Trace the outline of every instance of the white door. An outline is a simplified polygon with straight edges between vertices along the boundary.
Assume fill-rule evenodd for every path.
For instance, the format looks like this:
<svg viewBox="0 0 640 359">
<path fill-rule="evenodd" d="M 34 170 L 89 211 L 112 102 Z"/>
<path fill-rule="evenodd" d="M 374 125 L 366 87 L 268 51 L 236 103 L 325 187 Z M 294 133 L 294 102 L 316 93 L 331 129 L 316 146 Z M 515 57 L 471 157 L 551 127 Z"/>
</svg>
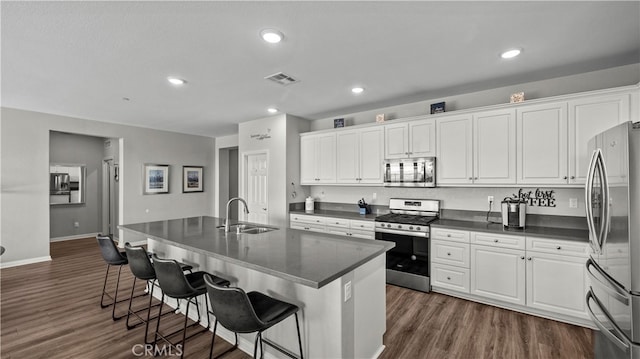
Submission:
<svg viewBox="0 0 640 359">
<path fill-rule="evenodd" d="M 347 131 L 338 133 L 336 139 L 336 148 L 339 155 L 336 161 L 337 170 L 336 183 L 358 183 L 361 158 L 359 153 L 360 149 L 359 143 L 360 139 L 359 130 L 354 131 Z"/>
<path fill-rule="evenodd" d="M 488 246 L 471 245 L 471 252 L 470 256 L 471 268 L 471 293 L 476 295 L 522 305 L 525 305 L 525 283 L 526 279 L 525 272 L 525 260 L 524 251 L 520 250 L 488 247 Z"/>
<path fill-rule="evenodd" d="M 245 154 L 244 158 L 245 166 L 245 199 L 249 208 L 249 213 L 247 219 L 250 222 L 268 224 L 268 156 L 266 152 Z M 241 214 L 244 213 L 241 208 Z"/>
<path fill-rule="evenodd" d="M 409 123 L 409 149 L 410 157 L 430 157 L 436 155 L 436 149 L 435 145 L 436 139 L 436 123 L 435 119 L 428 119 L 430 120 L 413 121 Z"/>
<path fill-rule="evenodd" d="M 473 142 L 474 146 L 474 163 L 473 168 L 475 184 L 515 184 L 516 180 L 516 126 L 515 111 L 511 109 L 491 111 L 474 114 L 473 130 L 474 138 Z"/>
<path fill-rule="evenodd" d="M 472 126 L 471 115 L 458 115 L 445 118 L 442 118 L 437 121 L 437 149 L 438 147 L 436 166 L 437 183 L 442 185 L 461 184 L 473 184 L 473 167 Z"/>
<path fill-rule="evenodd" d="M 409 157 L 408 148 L 408 123 L 402 123 L 398 124 L 385 125 L 385 159 L 404 158 Z"/>
</svg>

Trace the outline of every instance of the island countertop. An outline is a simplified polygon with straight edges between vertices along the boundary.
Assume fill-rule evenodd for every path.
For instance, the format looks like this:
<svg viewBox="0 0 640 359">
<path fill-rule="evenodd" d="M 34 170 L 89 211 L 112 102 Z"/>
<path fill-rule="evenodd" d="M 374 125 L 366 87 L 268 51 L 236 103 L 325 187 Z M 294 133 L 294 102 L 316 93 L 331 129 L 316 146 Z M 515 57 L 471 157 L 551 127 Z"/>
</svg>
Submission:
<svg viewBox="0 0 640 359">
<path fill-rule="evenodd" d="M 119 226 L 124 231 L 156 240 L 204 255 L 315 288 L 320 288 L 394 247 L 394 243 L 384 241 L 349 238 L 336 235 L 285 228 L 263 233 L 253 234 L 229 232 L 225 234 L 224 230 L 216 227 L 223 225 L 224 220 L 216 217 L 203 216 L 123 225 Z"/>
</svg>

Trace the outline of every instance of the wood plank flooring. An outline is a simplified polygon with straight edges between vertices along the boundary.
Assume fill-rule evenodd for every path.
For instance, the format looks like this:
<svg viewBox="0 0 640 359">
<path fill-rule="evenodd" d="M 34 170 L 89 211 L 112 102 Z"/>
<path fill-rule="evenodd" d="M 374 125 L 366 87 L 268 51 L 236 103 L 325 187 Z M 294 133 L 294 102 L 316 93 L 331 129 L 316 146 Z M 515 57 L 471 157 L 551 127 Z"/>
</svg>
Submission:
<svg viewBox="0 0 640 359">
<path fill-rule="evenodd" d="M 99 303 L 105 266 L 94 238 L 51 243 L 51 261 L 0 270 L 0 357 L 4 359 L 43 358 L 135 358 L 134 351 L 140 353 L 144 326 L 127 330 L 123 319 L 115 322 L 111 320 L 111 308 L 101 309 Z M 404 358 L 592 358 L 593 334 L 591 330 L 450 297 L 435 293 L 428 294 L 387 285 L 387 331 L 384 337 L 386 348 L 381 355 L 382 359 Z M 188 341 L 185 350 L 185 358 L 207 358 L 211 337 L 208 332 Z M 122 270 L 121 286 L 123 298 L 128 296 L 133 277 L 127 267 Z M 169 330 L 180 326 L 184 317 L 180 315 L 170 315 L 162 320 L 162 327 Z M 249 358 L 245 353 L 238 350 L 226 355 L 225 359 Z M 228 348 L 228 343 L 217 340 L 214 355 Z M 135 306 L 140 307 L 147 301 L 146 296 L 135 300 Z M 127 308 L 123 305 L 118 312 L 122 314 Z"/>
</svg>

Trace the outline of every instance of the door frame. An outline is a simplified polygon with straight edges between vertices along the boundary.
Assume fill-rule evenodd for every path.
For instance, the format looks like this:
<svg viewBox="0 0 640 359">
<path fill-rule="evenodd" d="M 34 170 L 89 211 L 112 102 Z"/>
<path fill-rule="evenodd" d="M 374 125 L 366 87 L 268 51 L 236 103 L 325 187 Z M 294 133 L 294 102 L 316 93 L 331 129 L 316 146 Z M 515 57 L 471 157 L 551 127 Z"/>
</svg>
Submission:
<svg viewBox="0 0 640 359">
<path fill-rule="evenodd" d="M 245 199 L 248 191 L 247 189 L 248 183 L 247 179 L 248 169 L 248 160 L 249 156 L 255 155 L 259 155 L 263 154 L 266 156 L 267 164 L 267 201 L 268 205 L 267 214 L 267 218 L 269 218 L 269 214 L 268 216 L 270 206 L 269 204 L 270 198 L 268 195 L 268 189 L 270 181 L 270 157 L 268 149 L 260 149 L 262 150 L 245 151 L 240 154 L 241 161 L 240 172 L 240 177 L 241 185 L 239 189 L 239 194 L 241 198 Z M 243 211 L 239 211 L 238 217 L 240 220 L 247 221 L 247 214 Z"/>
</svg>

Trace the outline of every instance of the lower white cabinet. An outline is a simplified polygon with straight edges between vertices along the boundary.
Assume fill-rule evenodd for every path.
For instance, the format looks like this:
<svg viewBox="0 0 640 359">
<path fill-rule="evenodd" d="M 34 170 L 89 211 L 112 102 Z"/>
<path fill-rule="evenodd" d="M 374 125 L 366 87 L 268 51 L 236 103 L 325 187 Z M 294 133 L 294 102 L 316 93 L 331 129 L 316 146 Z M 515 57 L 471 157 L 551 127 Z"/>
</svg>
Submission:
<svg viewBox="0 0 640 359">
<path fill-rule="evenodd" d="M 470 293 L 481 296 L 495 299 L 506 302 L 523 305 L 526 303 L 525 300 L 525 252 L 522 250 L 516 250 L 512 249 L 479 245 L 471 245 L 471 280 Z"/>
<path fill-rule="evenodd" d="M 588 255 L 588 243 L 529 236 L 518 236 L 466 231 L 438 227 L 432 228 L 431 245 L 431 283 L 435 291 L 441 290 L 451 295 L 458 293 L 464 298 L 507 307 L 513 309 L 583 325 L 590 322 L 586 309 L 584 297 L 588 287 L 585 265 Z"/>
<path fill-rule="evenodd" d="M 367 239 L 375 239 L 375 223 L 372 221 L 352 220 L 336 217 L 329 217 L 310 215 L 294 214 L 290 214 L 290 228 L 318 232 L 322 232 L 351 237 Z"/>
</svg>

